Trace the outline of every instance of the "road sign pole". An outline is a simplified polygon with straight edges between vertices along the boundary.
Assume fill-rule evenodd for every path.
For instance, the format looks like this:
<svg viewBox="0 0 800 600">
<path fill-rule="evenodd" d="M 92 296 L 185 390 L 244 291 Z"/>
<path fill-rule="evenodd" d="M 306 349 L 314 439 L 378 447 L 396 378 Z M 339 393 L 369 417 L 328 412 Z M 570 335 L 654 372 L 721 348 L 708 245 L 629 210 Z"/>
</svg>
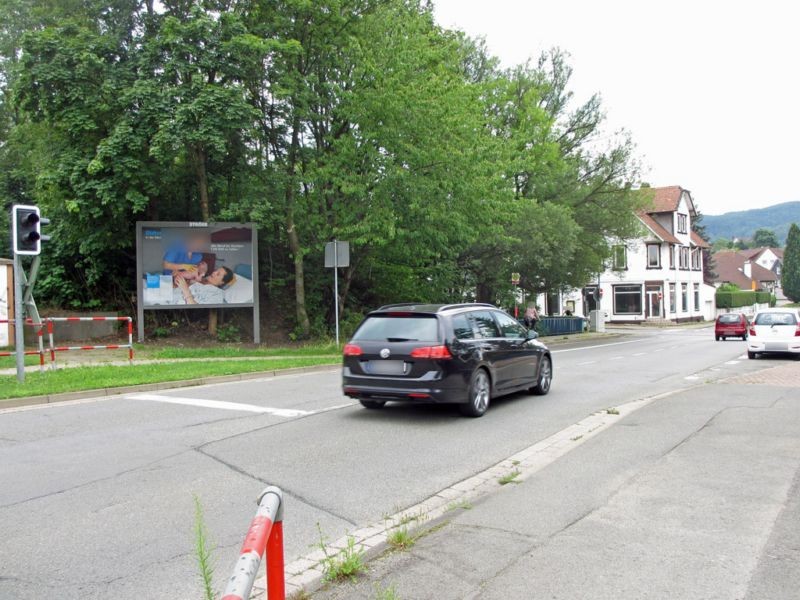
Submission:
<svg viewBox="0 0 800 600">
<path fill-rule="evenodd" d="M 334 239 L 334 281 L 335 303 L 335 327 L 336 345 L 339 346 L 339 310 L 338 287 L 338 241 Z"/>
<path fill-rule="evenodd" d="M 19 255 L 15 253 L 13 265 L 14 277 L 15 337 L 15 353 L 17 376 L 18 383 L 24 383 L 25 379 L 24 352 L 24 337 L 23 296 L 24 292 L 21 259 Z"/>
</svg>

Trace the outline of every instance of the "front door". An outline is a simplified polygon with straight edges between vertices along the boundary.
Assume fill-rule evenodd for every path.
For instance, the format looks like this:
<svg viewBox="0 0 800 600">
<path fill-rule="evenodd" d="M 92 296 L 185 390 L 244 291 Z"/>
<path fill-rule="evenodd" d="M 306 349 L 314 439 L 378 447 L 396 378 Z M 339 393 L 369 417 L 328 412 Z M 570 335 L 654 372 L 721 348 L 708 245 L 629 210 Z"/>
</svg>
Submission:
<svg viewBox="0 0 800 600">
<path fill-rule="evenodd" d="M 662 287 L 659 285 L 646 285 L 646 318 L 662 318 Z"/>
</svg>

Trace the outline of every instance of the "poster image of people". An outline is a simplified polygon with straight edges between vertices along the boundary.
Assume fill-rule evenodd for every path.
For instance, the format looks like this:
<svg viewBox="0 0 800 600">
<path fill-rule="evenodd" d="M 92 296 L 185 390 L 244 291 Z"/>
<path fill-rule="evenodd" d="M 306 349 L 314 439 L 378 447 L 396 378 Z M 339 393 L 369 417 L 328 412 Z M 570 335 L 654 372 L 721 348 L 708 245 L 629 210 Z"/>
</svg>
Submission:
<svg viewBox="0 0 800 600">
<path fill-rule="evenodd" d="M 254 230 L 252 224 L 220 223 L 148 223 L 139 223 L 140 296 L 144 308 L 166 307 L 223 306 L 253 306 L 257 284 L 254 277 Z"/>
</svg>

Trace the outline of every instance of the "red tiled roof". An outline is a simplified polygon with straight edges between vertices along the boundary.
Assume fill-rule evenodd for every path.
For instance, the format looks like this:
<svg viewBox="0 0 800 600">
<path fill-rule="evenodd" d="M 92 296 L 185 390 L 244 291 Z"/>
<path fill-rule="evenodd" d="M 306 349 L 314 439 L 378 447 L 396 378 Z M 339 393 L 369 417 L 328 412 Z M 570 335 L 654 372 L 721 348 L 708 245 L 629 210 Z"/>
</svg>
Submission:
<svg viewBox="0 0 800 600">
<path fill-rule="evenodd" d="M 752 281 L 756 281 L 757 287 L 761 287 L 759 282 L 774 282 L 778 280 L 776 274 L 751 261 L 751 277 L 746 277 L 743 271 L 745 262 L 750 258 L 741 252 L 732 250 L 724 250 L 713 254 L 714 268 L 717 274 L 716 282 L 723 283 L 732 283 L 741 289 L 748 290 L 752 289 Z"/>
<path fill-rule="evenodd" d="M 647 212 L 669 212 L 676 211 L 679 205 L 683 189 L 679 186 L 669 186 L 658 188 L 649 188 L 654 192 L 654 196 L 652 206 Z"/>
<path fill-rule="evenodd" d="M 668 232 L 665 228 L 658 224 L 652 216 L 643 211 L 636 214 L 644 224 L 660 239 L 666 242 L 677 244 L 682 243 L 678 239 Z"/>
<path fill-rule="evenodd" d="M 706 241 L 695 232 L 691 230 L 690 235 L 691 243 L 697 247 L 704 248 L 709 248 L 710 246 Z"/>
</svg>

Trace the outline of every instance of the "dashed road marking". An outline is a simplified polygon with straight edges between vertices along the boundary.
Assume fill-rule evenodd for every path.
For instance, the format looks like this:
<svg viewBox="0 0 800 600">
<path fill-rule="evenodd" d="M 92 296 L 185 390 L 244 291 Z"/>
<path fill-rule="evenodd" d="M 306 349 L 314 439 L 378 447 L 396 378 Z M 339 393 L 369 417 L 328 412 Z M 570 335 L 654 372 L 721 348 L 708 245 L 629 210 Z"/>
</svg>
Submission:
<svg viewBox="0 0 800 600">
<path fill-rule="evenodd" d="M 588 346 L 577 348 L 573 348 L 558 350 L 554 350 L 550 352 L 553 354 L 595 349 L 626 344 L 637 343 L 643 342 L 647 340 L 644 339 L 639 339 L 627 341 L 596 345 Z"/>
</svg>

